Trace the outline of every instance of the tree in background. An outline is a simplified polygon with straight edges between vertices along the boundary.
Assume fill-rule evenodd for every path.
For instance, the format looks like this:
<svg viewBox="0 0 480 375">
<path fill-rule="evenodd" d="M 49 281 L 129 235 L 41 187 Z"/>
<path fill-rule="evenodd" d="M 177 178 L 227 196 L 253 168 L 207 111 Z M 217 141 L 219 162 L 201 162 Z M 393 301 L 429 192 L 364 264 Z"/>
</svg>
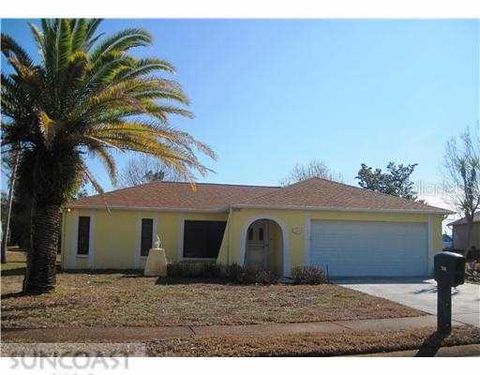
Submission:
<svg viewBox="0 0 480 375">
<path fill-rule="evenodd" d="M 454 202 L 460 213 L 465 217 L 467 228 L 467 247 L 464 252 L 467 258 L 472 246 L 472 238 L 475 214 L 479 212 L 480 200 L 480 135 L 478 129 L 474 132 L 468 128 L 461 133 L 459 137 L 452 137 L 447 143 L 444 158 L 444 167 L 445 175 L 444 182 L 446 189 L 450 194 Z"/>
<path fill-rule="evenodd" d="M 343 176 L 339 173 L 332 171 L 324 162 L 316 160 L 311 161 L 303 164 L 302 163 L 298 163 L 294 166 L 286 177 L 280 181 L 280 185 L 285 186 L 308 179 L 313 177 L 317 177 L 333 181 L 343 182 Z"/>
<path fill-rule="evenodd" d="M 387 172 L 384 172 L 379 168 L 374 169 L 362 163 L 356 179 L 359 179 L 359 185 L 363 188 L 408 199 L 414 200 L 418 199 L 414 190 L 414 183 L 410 181 L 410 177 L 418 164 L 412 164 L 406 165 L 400 164 L 397 166 L 393 161 L 387 164 Z"/>
<path fill-rule="evenodd" d="M 12 237 L 11 235 L 12 227 L 17 227 L 12 220 L 15 197 L 15 187 L 17 176 L 18 165 L 20 158 L 20 151 L 16 151 L 12 153 L 5 153 L 5 154 L 1 161 L 2 167 L 2 173 L 7 177 L 8 185 L 8 195 L 4 197 L 3 191 L 2 194 L 2 204 L 1 208 L 2 222 L 1 251 L 1 263 L 3 264 L 7 262 L 7 246 L 11 243 Z"/>
<path fill-rule="evenodd" d="M 180 175 L 174 170 L 168 167 L 157 159 L 144 155 L 142 155 L 137 158 L 131 158 L 119 174 L 119 186 L 126 187 L 135 186 L 154 181 L 170 181 L 177 182 L 186 181 L 185 176 Z"/>
<path fill-rule="evenodd" d="M 74 199 L 78 199 L 86 197 L 89 195 L 87 188 L 88 184 L 88 177 L 85 175 L 84 174 L 82 178 L 81 176 L 81 181 L 77 190 L 74 194 L 72 198 Z"/>
<path fill-rule="evenodd" d="M 205 175 L 209 170 L 199 162 L 197 152 L 203 153 L 214 159 L 215 155 L 210 148 L 187 133 L 170 126 L 170 115 L 192 117 L 192 113 L 183 108 L 190 102 L 178 83 L 163 76 L 174 73 L 175 69 L 169 62 L 156 58 L 137 58 L 130 53 L 133 48 L 148 46 L 152 43 L 151 35 L 143 29 L 131 28 L 108 36 L 97 32 L 101 20 L 89 19 L 42 19 L 40 28 L 29 24 L 41 58 L 37 62 L 10 36 L 1 34 L 1 50 L 13 72 L 9 74 L 1 73 L 2 132 L 1 137 L 2 152 L 21 152 L 18 170 L 17 198 L 26 206 L 28 222 L 25 226 L 26 235 L 27 269 L 24 281 L 24 292 L 28 294 L 44 293 L 53 289 L 56 281 L 56 259 L 62 208 L 75 193 L 85 176 L 98 192 L 103 190 L 87 167 L 86 156 L 91 154 L 102 161 L 115 185 L 117 170 L 112 151 L 130 151 L 153 155 L 185 178 L 193 178 L 195 172 Z"/>
</svg>

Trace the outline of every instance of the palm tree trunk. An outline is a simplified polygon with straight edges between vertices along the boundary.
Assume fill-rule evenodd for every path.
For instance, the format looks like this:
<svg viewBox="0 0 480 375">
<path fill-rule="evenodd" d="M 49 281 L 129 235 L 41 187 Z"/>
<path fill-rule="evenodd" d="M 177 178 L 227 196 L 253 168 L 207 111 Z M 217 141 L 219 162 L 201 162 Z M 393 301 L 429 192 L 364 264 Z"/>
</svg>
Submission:
<svg viewBox="0 0 480 375">
<path fill-rule="evenodd" d="M 60 224 L 61 213 L 60 206 L 56 205 L 41 207 L 37 207 L 33 215 L 31 240 L 27 250 L 27 270 L 24 282 L 24 293 L 29 294 L 39 294 L 48 292 L 54 289 L 56 281 L 56 260 L 58 245 L 58 228 Z"/>
</svg>

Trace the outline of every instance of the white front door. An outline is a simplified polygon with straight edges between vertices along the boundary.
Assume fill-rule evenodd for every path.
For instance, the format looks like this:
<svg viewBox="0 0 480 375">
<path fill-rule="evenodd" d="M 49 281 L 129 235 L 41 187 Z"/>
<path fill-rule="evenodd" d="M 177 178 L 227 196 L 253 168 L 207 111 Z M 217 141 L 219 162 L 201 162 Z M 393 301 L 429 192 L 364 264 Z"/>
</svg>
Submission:
<svg viewBox="0 0 480 375">
<path fill-rule="evenodd" d="M 247 235 L 247 247 L 245 263 L 248 266 L 263 267 L 267 267 L 267 251 L 268 246 L 267 225 L 266 221 L 257 221 L 250 226 Z"/>
</svg>

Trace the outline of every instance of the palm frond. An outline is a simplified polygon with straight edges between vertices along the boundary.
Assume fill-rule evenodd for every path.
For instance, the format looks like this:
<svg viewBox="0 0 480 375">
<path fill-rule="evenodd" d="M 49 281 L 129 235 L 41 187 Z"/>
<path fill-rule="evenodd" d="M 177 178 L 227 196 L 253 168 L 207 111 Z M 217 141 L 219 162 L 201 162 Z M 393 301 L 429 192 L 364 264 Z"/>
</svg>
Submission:
<svg viewBox="0 0 480 375">
<path fill-rule="evenodd" d="M 38 122 L 39 124 L 40 130 L 42 134 L 44 136 L 46 147 L 50 147 L 55 136 L 56 130 L 56 123 L 49 117 L 47 113 L 40 111 L 38 116 L 39 118 Z"/>
<path fill-rule="evenodd" d="M 94 154 L 100 159 L 108 173 L 110 179 L 114 186 L 117 184 L 117 169 L 115 160 L 112 155 L 108 152 L 106 148 L 102 146 L 97 147 L 92 147 L 91 149 Z"/>
<path fill-rule="evenodd" d="M 42 60 L 45 60 L 46 55 L 45 48 L 45 41 L 43 32 L 34 24 L 32 23 L 28 23 L 29 27 L 34 37 L 34 39 L 39 50 Z"/>
<path fill-rule="evenodd" d="M 38 27 L 34 24 L 29 25 L 38 48 L 41 59 L 37 65 L 22 47 L 10 37 L 2 34 L 2 51 L 13 70 L 10 74 L 1 73 L 1 102 L 3 118 L 1 140 L 2 147 L 9 149 L 19 146 L 21 150 L 28 150 L 29 160 L 36 160 L 34 155 L 48 156 L 45 169 L 39 172 L 52 187 L 47 195 L 59 201 L 70 195 L 65 192 L 75 188 L 76 176 L 84 174 L 98 192 L 102 192 L 101 186 L 89 170 L 81 155 L 90 153 L 104 164 L 111 179 L 115 183 L 116 167 L 113 151 L 131 151 L 153 156 L 184 178 L 192 181 L 197 173 L 203 175 L 211 171 L 200 162 L 196 154 L 203 154 L 215 159 L 216 155 L 210 148 L 187 133 L 171 126 L 172 117 L 177 116 L 192 118 L 193 114 L 188 109 L 189 99 L 179 83 L 168 78 L 176 71 L 173 65 L 164 60 L 156 58 L 137 58 L 130 53 L 130 49 L 150 45 L 152 38 L 148 31 L 138 28 L 124 30 L 107 37 L 98 32 L 101 20 L 95 19 L 43 19 Z M 29 185 L 25 182 L 26 191 L 32 184 L 29 179 Z M 29 172 L 29 166 L 24 165 L 23 170 Z"/>
<path fill-rule="evenodd" d="M 175 69 L 173 65 L 164 60 L 160 59 L 152 58 L 146 58 L 144 59 L 137 60 L 132 64 L 131 68 L 126 70 L 117 76 L 116 78 L 121 80 L 126 79 L 130 79 L 144 76 L 151 73 L 158 71 L 164 71 L 170 73 L 175 73 Z"/>
<path fill-rule="evenodd" d="M 89 21 L 88 19 L 79 19 L 73 21 L 73 27 L 71 41 L 71 47 L 73 52 L 80 50 L 83 50 L 85 46 L 88 41 Z"/>
<path fill-rule="evenodd" d="M 103 41 L 100 45 L 93 50 L 91 54 L 93 63 L 102 56 L 110 52 L 116 51 L 121 52 L 125 52 L 132 48 L 150 45 L 152 39 L 150 34 L 145 30 L 137 28 L 139 29 L 127 29 L 117 33 Z"/>
<path fill-rule="evenodd" d="M 26 51 L 11 37 L 9 35 L 2 33 L 1 36 L 1 50 L 7 59 L 9 59 L 13 57 L 17 60 L 23 65 L 29 67 L 33 66 L 33 61 Z"/>
</svg>

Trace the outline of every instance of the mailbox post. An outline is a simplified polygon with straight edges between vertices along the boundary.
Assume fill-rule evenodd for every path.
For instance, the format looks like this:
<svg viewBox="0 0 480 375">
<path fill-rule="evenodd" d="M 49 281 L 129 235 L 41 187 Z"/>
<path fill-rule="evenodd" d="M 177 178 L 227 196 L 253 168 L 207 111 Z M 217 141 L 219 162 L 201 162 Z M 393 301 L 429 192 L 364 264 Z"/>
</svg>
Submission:
<svg viewBox="0 0 480 375">
<path fill-rule="evenodd" d="M 438 283 L 437 294 L 437 330 L 439 333 L 450 334 L 451 332 L 451 319 L 452 314 L 451 307 L 451 287 L 444 283 Z"/>
<path fill-rule="evenodd" d="M 451 288 L 464 284 L 465 262 L 465 258 L 458 254 L 451 252 L 442 252 L 434 256 L 434 277 L 437 282 L 437 331 L 443 334 L 447 334 L 451 333 L 451 317 L 452 313 L 451 294 Z"/>
</svg>

